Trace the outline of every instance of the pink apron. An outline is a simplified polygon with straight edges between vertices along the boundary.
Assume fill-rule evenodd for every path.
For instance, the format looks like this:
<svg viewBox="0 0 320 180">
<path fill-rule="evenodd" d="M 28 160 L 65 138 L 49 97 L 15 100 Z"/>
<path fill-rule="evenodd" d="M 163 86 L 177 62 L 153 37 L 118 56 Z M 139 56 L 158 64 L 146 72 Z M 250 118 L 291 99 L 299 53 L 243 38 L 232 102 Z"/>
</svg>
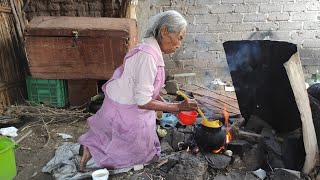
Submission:
<svg viewBox="0 0 320 180">
<path fill-rule="evenodd" d="M 156 116 L 155 111 L 141 109 L 135 104 L 130 105 L 126 104 L 120 104 L 112 100 L 106 96 L 100 110 L 94 115 L 87 120 L 90 127 L 87 133 L 84 134 L 79 137 L 78 141 L 89 148 L 91 154 L 97 165 L 113 169 L 127 167 L 134 165 L 147 163 L 155 157 L 160 155 L 160 145 L 158 137 L 156 133 Z M 160 55 L 151 46 L 138 44 L 135 48 L 128 52 L 122 65 L 118 68 L 117 68 L 112 77 L 102 88 L 103 92 L 108 87 L 108 83 L 120 77 L 123 72 L 125 63 L 127 59 L 139 51 L 143 51 L 153 56 L 154 60 L 156 61 L 158 70 L 154 84 L 153 98 L 155 99 L 159 94 L 160 89 L 164 84 L 165 78 L 163 62 Z"/>
</svg>

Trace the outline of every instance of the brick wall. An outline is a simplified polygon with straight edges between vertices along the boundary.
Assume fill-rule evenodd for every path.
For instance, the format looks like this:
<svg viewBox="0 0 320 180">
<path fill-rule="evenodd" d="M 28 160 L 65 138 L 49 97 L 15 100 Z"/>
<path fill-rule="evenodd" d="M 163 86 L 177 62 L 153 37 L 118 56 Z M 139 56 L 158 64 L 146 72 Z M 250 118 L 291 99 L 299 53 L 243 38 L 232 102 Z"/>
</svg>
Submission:
<svg viewBox="0 0 320 180">
<path fill-rule="evenodd" d="M 224 80 L 231 80 L 230 76 L 222 43 L 229 40 L 259 40 L 264 39 L 288 41 L 297 44 L 305 74 L 308 76 L 320 68 L 320 4 L 319 0 L 139 0 L 139 2 L 137 14 L 141 37 L 148 18 L 158 12 L 174 9 L 183 14 L 189 24 L 186 37 L 183 41 L 183 45 L 175 54 L 165 56 L 167 74 L 196 72 L 197 76 L 197 81 L 203 84 L 207 85 L 215 78 L 220 78 Z"/>
<path fill-rule="evenodd" d="M 119 17 L 120 13 L 119 6 L 119 0 L 110 0 L 106 1 L 102 0 L 31 0 L 23 9 L 26 13 L 27 20 L 31 20 L 35 16 L 79 16 L 100 17 Z"/>
</svg>

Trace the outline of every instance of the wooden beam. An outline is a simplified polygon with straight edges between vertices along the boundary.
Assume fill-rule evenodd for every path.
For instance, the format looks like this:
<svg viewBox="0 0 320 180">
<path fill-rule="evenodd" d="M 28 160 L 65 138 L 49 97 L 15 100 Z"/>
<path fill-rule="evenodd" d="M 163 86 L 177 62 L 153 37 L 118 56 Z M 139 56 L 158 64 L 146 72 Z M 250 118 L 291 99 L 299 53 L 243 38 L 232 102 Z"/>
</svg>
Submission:
<svg viewBox="0 0 320 180">
<path fill-rule="evenodd" d="M 11 8 L 9 7 L 0 6 L 0 13 L 12 13 Z"/>
<path fill-rule="evenodd" d="M 293 54 L 291 58 L 284 65 L 291 85 L 300 114 L 302 123 L 303 138 L 306 155 L 304 166 L 302 172 L 309 175 L 319 161 L 319 152 L 318 148 L 316 135 L 314 126 L 312 116 L 308 95 L 305 86 L 303 71 L 298 52 Z"/>
</svg>

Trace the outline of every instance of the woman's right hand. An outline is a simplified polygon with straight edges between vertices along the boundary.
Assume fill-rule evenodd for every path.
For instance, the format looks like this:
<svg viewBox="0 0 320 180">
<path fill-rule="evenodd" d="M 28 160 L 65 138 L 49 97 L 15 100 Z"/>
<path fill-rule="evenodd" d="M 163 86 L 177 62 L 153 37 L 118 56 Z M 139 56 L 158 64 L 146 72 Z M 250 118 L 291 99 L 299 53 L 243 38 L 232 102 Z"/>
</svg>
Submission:
<svg viewBox="0 0 320 180">
<path fill-rule="evenodd" d="M 198 109 L 198 105 L 196 100 L 194 99 L 188 99 L 186 100 L 185 100 L 179 103 L 178 105 L 179 111 L 189 111 L 196 110 Z"/>
</svg>

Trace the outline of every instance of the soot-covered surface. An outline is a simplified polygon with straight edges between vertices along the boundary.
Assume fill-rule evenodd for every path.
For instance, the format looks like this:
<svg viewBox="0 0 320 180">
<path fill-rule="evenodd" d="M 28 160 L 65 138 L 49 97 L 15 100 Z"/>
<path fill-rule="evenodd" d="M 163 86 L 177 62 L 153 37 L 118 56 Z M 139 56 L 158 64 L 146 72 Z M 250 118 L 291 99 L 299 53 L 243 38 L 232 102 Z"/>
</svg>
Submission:
<svg viewBox="0 0 320 180">
<path fill-rule="evenodd" d="M 251 115 L 256 115 L 268 123 L 276 130 L 279 132 L 287 132 L 295 129 L 301 126 L 300 114 L 296 104 L 293 92 L 285 69 L 283 64 L 289 60 L 291 56 L 297 52 L 297 48 L 295 44 L 287 43 L 288 42 L 258 40 L 252 41 L 245 40 L 243 41 L 228 41 L 223 44 L 234 87 L 235 88 L 240 109 L 242 115 L 245 119 L 249 119 Z"/>
</svg>

